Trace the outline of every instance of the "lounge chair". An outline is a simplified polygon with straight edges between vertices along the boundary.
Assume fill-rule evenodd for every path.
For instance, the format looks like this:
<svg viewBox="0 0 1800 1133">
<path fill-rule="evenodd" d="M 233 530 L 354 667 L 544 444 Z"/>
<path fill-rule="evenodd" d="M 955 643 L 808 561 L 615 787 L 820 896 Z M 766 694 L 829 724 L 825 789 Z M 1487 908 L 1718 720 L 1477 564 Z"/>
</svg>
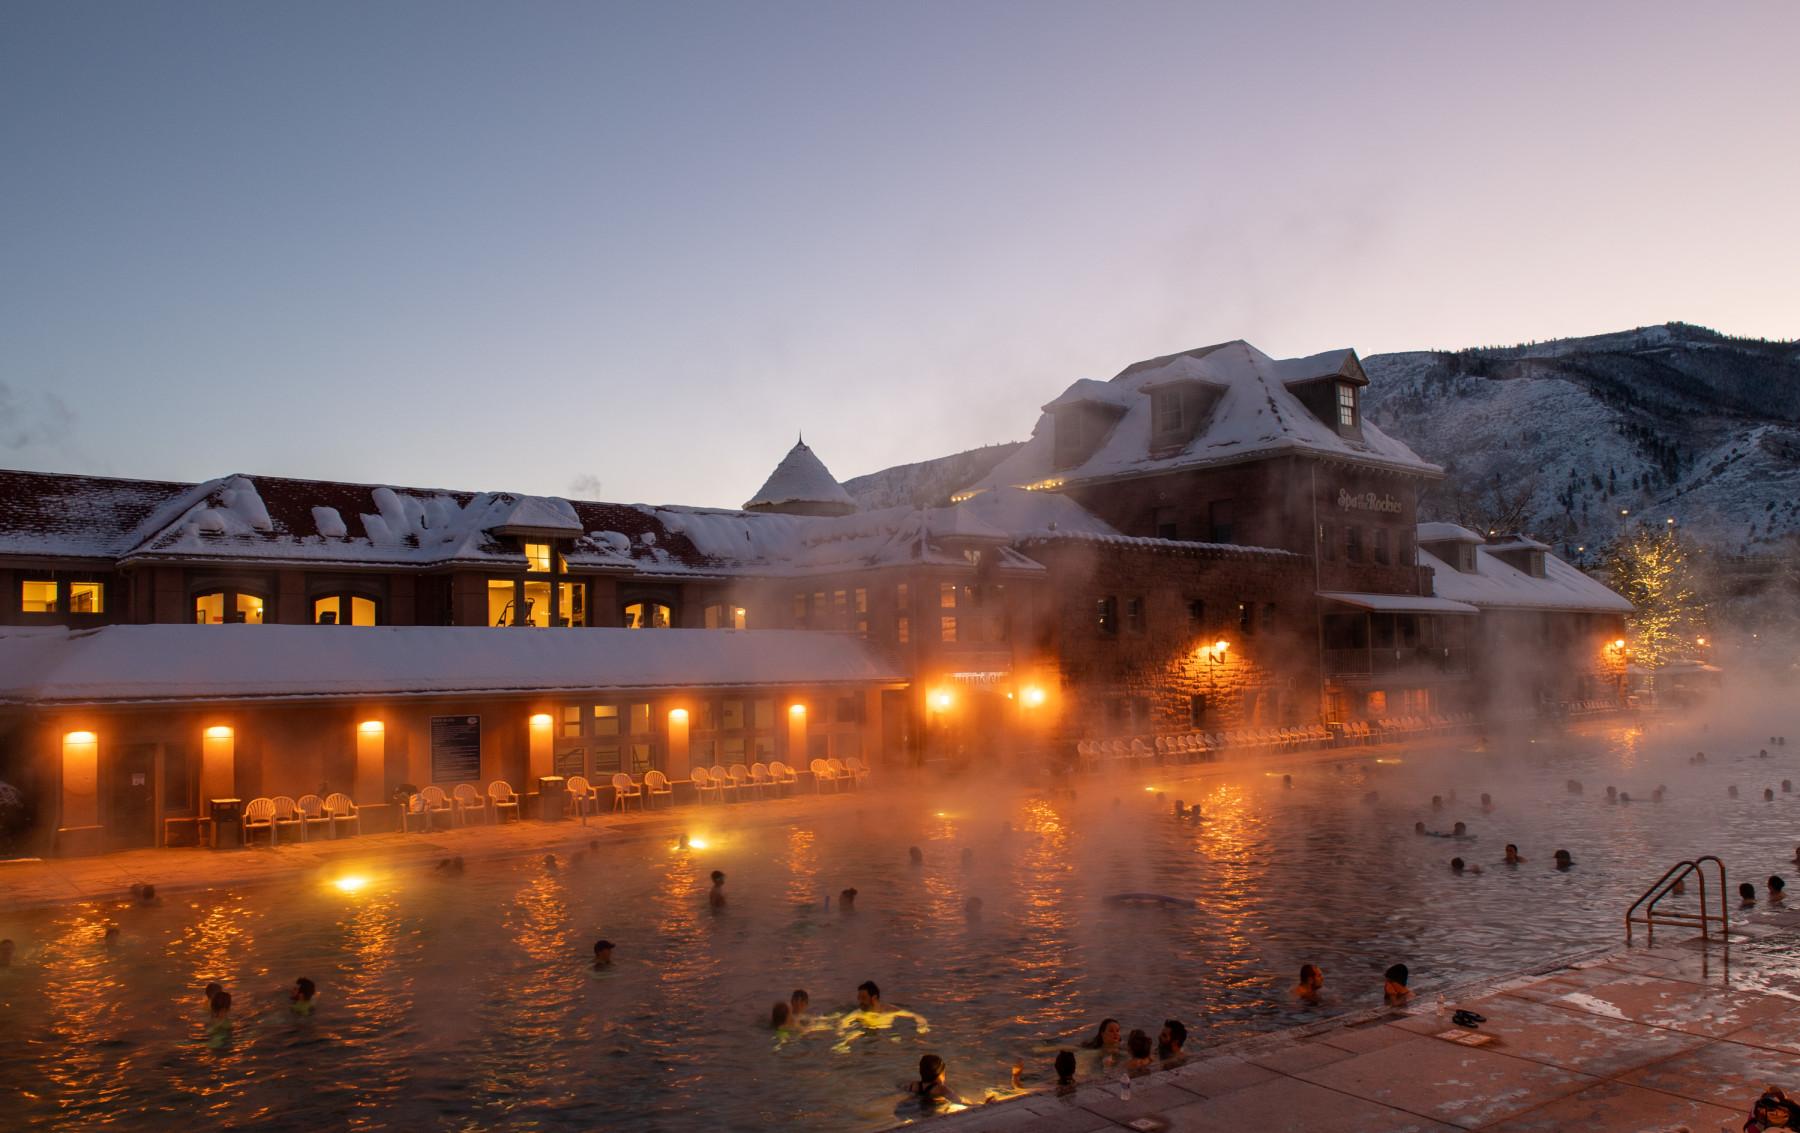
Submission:
<svg viewBox="0 0 1800 1133">
<path fill-rule="evenodd" d="M 860 757 L 850 756 L 844 762 L 845 771 L 850 777 L 853 785 L 859 786 L 869 778 L 870 770 L 863 762 Z"/>
<path fill-rule="evenodd" d="M 244 809 L 241 818 L 241 831 L 243 844 L 248 846 L 251 842 L 254 831 L 259 829 L 268 830 L 271 848 L 275 845 L 274 810 L 274 801 L 264 796 L 250 800 Z"/>
<path fill-rule="evenodd" d="M 856 785 L 854 778 L 840 759 L 834 757 L 826 759 L 827 768 L 832 775 L 839 783 L 849 785 L 853 787 Z"/>
<path fill-rule="evenodd" d="M 359 810 L 346 794 L 339 792 L 329 794 L 324 802 L 324 812 L 330 824 L 332 835 L 336 838 L 339 824 L 347 821 L 354 824 L 356 834 L 361 835 Z"/>
<path fill-rule="evenodd" d="M 614 811 L 625 811 L 628 799 L 637 798 L 641 811 L 644 807 L 644 795 L 641 786 L 625 772 L 616 772 L 611 777 L 611 782 L 614 792 Z"/>
<path fill-rule="evenodd" d="M 331 816 L 326 813 L 324 801 L 317 794 L 306 794 L 296 801 L 301 813 L 307 838 L 310 838 L 310 830 L 315 825 L 324 827 L 324 832 L 329 836 L 333 831 Z"/>
<path fill-rule="evenodd" d="M 667 776 L 659 770 L 653 769 L 645 773 L 643 784 L 646 795 L 646 803 L 652 803 L 659 797 L 665 798 L 673 806 L 673 792 L 671 783 Z"/>
<path fill-rule="evenodd" d="M 816 758 L 810 761 L 809 768 L 814 778 L 816 792 L 821 792 L 825 783 L 831 783 L 835 790 L 838 786 L 836 777 L 830 770 L 826 760 L 821 758 Z"/>
<path fill-rule="evenodd" d="M 720 795 L 722 801 L 729 797 L 736 798 L 738 784 L 732 780 L 723 765 L 715 764 L 709 768 L 710 776 Z"/>
<path fill-rule="evenodd" d="M 729 767 L 728 772 L 730 783 L 740 797 L 744 797 L 759 790 L 758 785 L 754 782 L 748 767 L 742 763 L 734 763 Z"/>
<path fill-rule="evenodd" d="M 722 800 L 722 786 L 712 778 L 707 768 L 702 766 L 695 766 L 689 773 L 699 801 L 704 804 L 709 794 L 713 796 L 715 800 Z"/>
<path fill-rule="evenodd" d="M 769 766 L 769 773 L 772 785 L 781 791 L 795 787 L 798 781 L 797 773 L 785 763 L 780 761 L 772 761 Z"/>
<path fill-rule="evenodd" d="M 285 796 L 275 796 L 272 801 L 274 810 L 272 821 L 271 846 L 276 843 L 281 828 L 285 827 L 298 830 L 300 840 L 304 841 L 306 837 L 306 828 L 305 817 L 291 797 Z"/>
<path fill-rule="evenodd" d="M 752 790 L 761 798 L 767 797 L 768 791 L 774 785 L 768 765 L 762 762 L 751 763 L 749 770 Z"/>
<path fill-rule="evenodd" d="M 498 822 L 502 820 L 503 812 L 510 810 L 515 822 L 521 817 L 518 796 L 505 780 L 495 780 L 490 783 L 488 793 L 495 817 L 494 821 Z"/>
</svg>

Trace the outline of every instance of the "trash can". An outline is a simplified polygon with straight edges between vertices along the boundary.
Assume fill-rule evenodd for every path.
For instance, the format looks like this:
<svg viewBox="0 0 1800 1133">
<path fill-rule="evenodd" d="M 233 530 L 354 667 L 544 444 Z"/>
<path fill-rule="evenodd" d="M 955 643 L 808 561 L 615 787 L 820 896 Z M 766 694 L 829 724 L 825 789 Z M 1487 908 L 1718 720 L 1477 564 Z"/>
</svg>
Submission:
<svg viewBox="0 0 1800 1133">
<path fill-rule="evenodd" d="M 537 818 L 541 821 L 560 821 L 566 817 L 566 777 L 553 775 L 538 777 Z"/>
<path fill-rule="evenodd" d="M 239 848 L 243 845 L 241 823 L 243 807 L 242 800 L 237 798 L 215 798 L 209 800 L 209 813 L 212 829 L 212 848 Z"/>
</svg>

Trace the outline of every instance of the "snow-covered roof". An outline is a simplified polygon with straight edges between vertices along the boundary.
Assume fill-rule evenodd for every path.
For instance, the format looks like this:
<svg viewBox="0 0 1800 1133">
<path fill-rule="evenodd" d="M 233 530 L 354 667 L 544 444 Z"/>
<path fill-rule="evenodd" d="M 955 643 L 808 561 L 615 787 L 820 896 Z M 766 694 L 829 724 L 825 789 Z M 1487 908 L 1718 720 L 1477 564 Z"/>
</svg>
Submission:
<svg viewBox="0 0 1800 1133">
<path fill-rule="evenodd" d="M 1374 612 L 1473 615 L 1480 613 L 1478 608 L 1470 604 L 1441 597 L 1380 593 L 1336 592 L 1319 591 L 1318 597 Z"/>
<path fill-rule="evenodd" d="M 1626 599 L 1553 554 L 1544 554 L 1545 577 L 1538 578 L 1509 565 L 1484 546 L 1476 548 L 1474 572 L 1461 573 L 1421 547 L 1418 553 L 1419 565 L 1432 568 L 1434 588 L 1437 595 L 1483 608 L 1628 613 L 1633 608 Z"/>
<path fill-rule="evenodd" d="M 82 703 L 294 698 L 348 698 L 623 689 L 894 683 L 906 680 L 903 670 L 871 644 L 849 635 L 795 630 L 496 629 L 479 627 L 387 627 L 121 625 L 61 632 L 0 630 L 0 702 Z"/>
<path fill-rule="evenodd" d="M 1131 393 L 1110 383 L 1093 379 L 1079 379 L 1056 398 L 1040 407 L 1046 412 L 1065 406 L 1080 404 L 1095 404 L 1122 410 L 1128 409 L 1131 402 Z"/>
<path fill-rule="evenodd" d="M 1306 451 L 1416 475 L 1438 476 L 1442 471 L 1366 420 L 1361 423 L 1361 438 L 1343 436 L 1308 410 L 1289 386 L 1335 376 L 1362 381 L 1352 350 L 1337 350 L 1298 359 L 1276 360 L 1240 340 L 1134 364 L 1106 383 L 1080 380 L 1047 406 L 1030 440 L 971 488 L 1109 479 Z M 1190 443 L 1170 454 L 1151 456 L 1151 400 L 1146 389 L 1177 380 L 1195 380 L 1223 390 L 1209 417 Z M 1096 451 L 1078 466 L 1060 470 L 1054 467 L 1053 417 L 1047 410 L 1072 401 L 1096 401 L 1095 385 L 1110 391 L 1111 403 L 1123 405 L 1124 411 Z"/>
<path fill-rule="evenodd" d="M 185 510 L 201 490 L 201 485 L 51 473 L 0 470 L 0 555 L 60 558 L 118 558 Z"/>
<path fill-rule="evenodd" d="M 1425 522 L 1417 524 L 1417 539 L 1420 543 L 1443 542 L 1473 543 L 1478 544 L 1485 542 L 1481 536 L 1468 528 L 1450 522 Z"/>
<path fill-rule="evenodd" d="M 744 505 L 746 509 L 773 508 L 796 504 L 824 505 L 848 511 L 855 511 L 855 502 L 810 448 L 800 441 L 788 452 L 756 494 Z"/>
<path fill-rule="evenodd" d="M 1486 544 L 1486 549 L 1492 552 L 1526 550 L 1550 551 L 1549 545 L 1522 534 L 1511 534 Z"/>
</svg>

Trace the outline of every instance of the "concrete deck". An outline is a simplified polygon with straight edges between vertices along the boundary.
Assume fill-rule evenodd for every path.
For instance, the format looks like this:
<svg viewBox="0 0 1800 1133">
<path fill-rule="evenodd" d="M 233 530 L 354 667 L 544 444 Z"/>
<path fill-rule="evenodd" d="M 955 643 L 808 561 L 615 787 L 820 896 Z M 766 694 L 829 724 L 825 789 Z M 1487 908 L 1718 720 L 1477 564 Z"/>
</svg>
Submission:
<svg viewBox="0 0 1800 1133">
<path fill-rule="evenodd" d="M 1729 947 L 1662 936 L 1655 945 L 1572 960 L 1546 971 L 1459 990 L 1449 1003 L 1487 1016 L 1475 1033 L 1492 1036 L 1486 1045 L 1469 1048 L 1439 1036 L 1464 1032 L 1436 1013 L 1435 1001 L 1400 1010 L 1381 1010 L 1203 1052 L 1186 1066 L 1133 1080 L 1130 1100 L 1121 1100 L 1118 1081 L 1084 1086 L 1065 1098 L 1038 1094 L 965 1111 L 931 1122 L 944 1133 L 1093 1133 L 1118 1129 L 1191 1133 L 1261 1129 L 1298 1133 L 1419 1133 L 1460 1130 L 1500 1133 L 1651 1133 L 1739 1131 L 1753 1101 L 1767 1085 L 1800 1086 L 1800 909 L 1758 912 L 1733 928 Z"/>
</svg>

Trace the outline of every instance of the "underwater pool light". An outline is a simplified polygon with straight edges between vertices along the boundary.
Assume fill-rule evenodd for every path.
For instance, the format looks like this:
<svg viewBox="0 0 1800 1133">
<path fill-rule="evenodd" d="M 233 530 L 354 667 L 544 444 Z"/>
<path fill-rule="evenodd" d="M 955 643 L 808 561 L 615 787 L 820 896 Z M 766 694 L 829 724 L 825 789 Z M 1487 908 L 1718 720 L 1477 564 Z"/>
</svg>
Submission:
<svg viewBox="0 0 1800 1133">
<path fill-rule="evenodd" d="M 368 878 L 360 875 L 344 875 L 333 880 L 332 885 L 343 893 L 350 894 L 358 892 L 368 884 Z"/>
</svg>

